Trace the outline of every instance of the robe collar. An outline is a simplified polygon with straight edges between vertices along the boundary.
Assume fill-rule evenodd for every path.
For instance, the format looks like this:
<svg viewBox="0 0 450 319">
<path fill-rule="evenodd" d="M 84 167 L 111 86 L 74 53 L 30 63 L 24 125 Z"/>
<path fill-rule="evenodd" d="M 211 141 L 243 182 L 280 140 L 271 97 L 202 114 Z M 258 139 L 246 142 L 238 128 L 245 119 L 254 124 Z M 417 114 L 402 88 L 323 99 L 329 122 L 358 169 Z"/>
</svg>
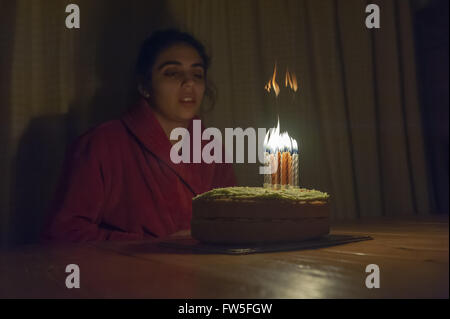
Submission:
<svg viewBox="0 0 450 319">
<path fill-rule="evenodd" d="M 202 181 L 200 171 L 201 167 L 204 163 L 196 164 L 182 163 L 176 164 L 171 161 L 170 156 L 170 152 L 172 145 L 161 126 L 149 104 L 145 99 L 141 98 L 138 103 L 129 109 L 122 117 L 122 121 L 129 130 L 131 134 L 135 136 L 142 146 L 172 169 L 193 193 L 195 195 L 205 192 Z M 188 129 L 190 135 L 192 140 L 193 134 L 193 120 L 200 118 L 194 117 L 191 122 Z"/>
</svg>

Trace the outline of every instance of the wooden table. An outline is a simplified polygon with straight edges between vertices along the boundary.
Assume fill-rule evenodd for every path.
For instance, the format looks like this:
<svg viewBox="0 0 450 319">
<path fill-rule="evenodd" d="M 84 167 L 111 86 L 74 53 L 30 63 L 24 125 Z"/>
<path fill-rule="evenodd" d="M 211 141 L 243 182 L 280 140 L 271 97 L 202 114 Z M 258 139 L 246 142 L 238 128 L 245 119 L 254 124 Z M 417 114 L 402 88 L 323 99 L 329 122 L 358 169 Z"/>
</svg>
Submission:
<svg viewBox="0 0 450 319">
<path fill-rule="evenodd" d="M 442 218 L 386 219 L 363 220 L 332 225 L 332 234 L 370 235 L 375 239 L 326 248 L 284 252 L 238 255 L 205 254 L 171 250 L 160 246 L 155 242 L 102 242 L 75 244 L 29 245 L 3 251 L 0 255 L 0 298 L 225 298 L 435 298 L 449 298 L 449 293 L 448 216 Z M 78 264 L 80 269 L 80 289 L 67 289 L 65 282 L 67 275 L 65 269 L 67 264 Z M 369 274 L 364 271 L 369 264 L 378 264 L 380 271 L 380 288 L 367 289 L 364 282 Z"/>
</svg>

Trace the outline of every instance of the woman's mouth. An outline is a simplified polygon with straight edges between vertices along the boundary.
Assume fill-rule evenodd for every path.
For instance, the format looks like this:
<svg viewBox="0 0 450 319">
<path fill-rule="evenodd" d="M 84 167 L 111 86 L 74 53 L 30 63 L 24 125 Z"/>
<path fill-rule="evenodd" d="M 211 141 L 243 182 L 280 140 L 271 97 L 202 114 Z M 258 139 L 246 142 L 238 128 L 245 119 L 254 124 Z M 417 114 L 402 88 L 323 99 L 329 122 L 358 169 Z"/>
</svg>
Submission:
<svg viewBox="0 0 450 319">
<path fill-rule="evenodd" d="M 195 105 L 196 101 L 195 98 L 191 97 L 185 97 L 180 99 L 179 98 L 179 102 L 183 105 L 190 106 Z"/>
</svg>

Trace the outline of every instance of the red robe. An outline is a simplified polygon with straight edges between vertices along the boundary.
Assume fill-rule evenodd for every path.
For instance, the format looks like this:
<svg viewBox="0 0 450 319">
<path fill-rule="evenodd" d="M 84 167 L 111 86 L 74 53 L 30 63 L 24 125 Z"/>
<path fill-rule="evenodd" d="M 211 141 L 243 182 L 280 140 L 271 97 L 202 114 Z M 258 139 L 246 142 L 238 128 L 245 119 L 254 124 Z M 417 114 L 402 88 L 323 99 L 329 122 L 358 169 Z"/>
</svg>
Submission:
<svg viewBox="0 0 450 319">
<path fill-rule="evenodd" d="M 165 236 L 184 229 L 189 229 L 192 212 L 192 198 L 196 195 L 218 187 L 235 186 L 235 177 L 231 164 L 182 163 L 174 164 L 170 158 L 171 143 L 145 100 L 141 100 L 138 104 L 128 110 L 120 120 L 115 120 L 102 124 L 79 137 L 68 152 L 52 208 L 53 214 L 43 234 L 44 240 L 61 241 L 128 240 L 135 240 Z M 189 130 L 192 138 L 192 121 Z"/>
</svg>

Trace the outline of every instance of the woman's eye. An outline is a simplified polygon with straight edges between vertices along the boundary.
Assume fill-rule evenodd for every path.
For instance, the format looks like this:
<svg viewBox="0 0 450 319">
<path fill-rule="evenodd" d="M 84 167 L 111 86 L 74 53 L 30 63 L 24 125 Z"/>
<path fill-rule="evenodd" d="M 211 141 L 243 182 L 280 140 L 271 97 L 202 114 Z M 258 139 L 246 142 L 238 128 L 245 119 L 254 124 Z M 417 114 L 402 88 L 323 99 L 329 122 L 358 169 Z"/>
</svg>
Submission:
<svg viewBox="0 0 450 319">
<path fill-rule="evenodd" d="M 164 76 L 172 78 L 180 78 L 183 76 L 183 72 L 182 71 L 174 70 L 168 70 L 163 73 L 164 75 Z M 195 79 L 199 80 L 203 80 L 204 78 L 204 77 L 203 73 L 199 72 L 195 73 L 191 73 L 191 76 Z M 188 76 L 187 73 L 186 76 Z"/>
<path fill-rule="evenodd" d="M 166 71 L 164 74 L 167 76 L 172 77 L 177 75 L 179 73 L 176 71 Z"/>
</svg>

